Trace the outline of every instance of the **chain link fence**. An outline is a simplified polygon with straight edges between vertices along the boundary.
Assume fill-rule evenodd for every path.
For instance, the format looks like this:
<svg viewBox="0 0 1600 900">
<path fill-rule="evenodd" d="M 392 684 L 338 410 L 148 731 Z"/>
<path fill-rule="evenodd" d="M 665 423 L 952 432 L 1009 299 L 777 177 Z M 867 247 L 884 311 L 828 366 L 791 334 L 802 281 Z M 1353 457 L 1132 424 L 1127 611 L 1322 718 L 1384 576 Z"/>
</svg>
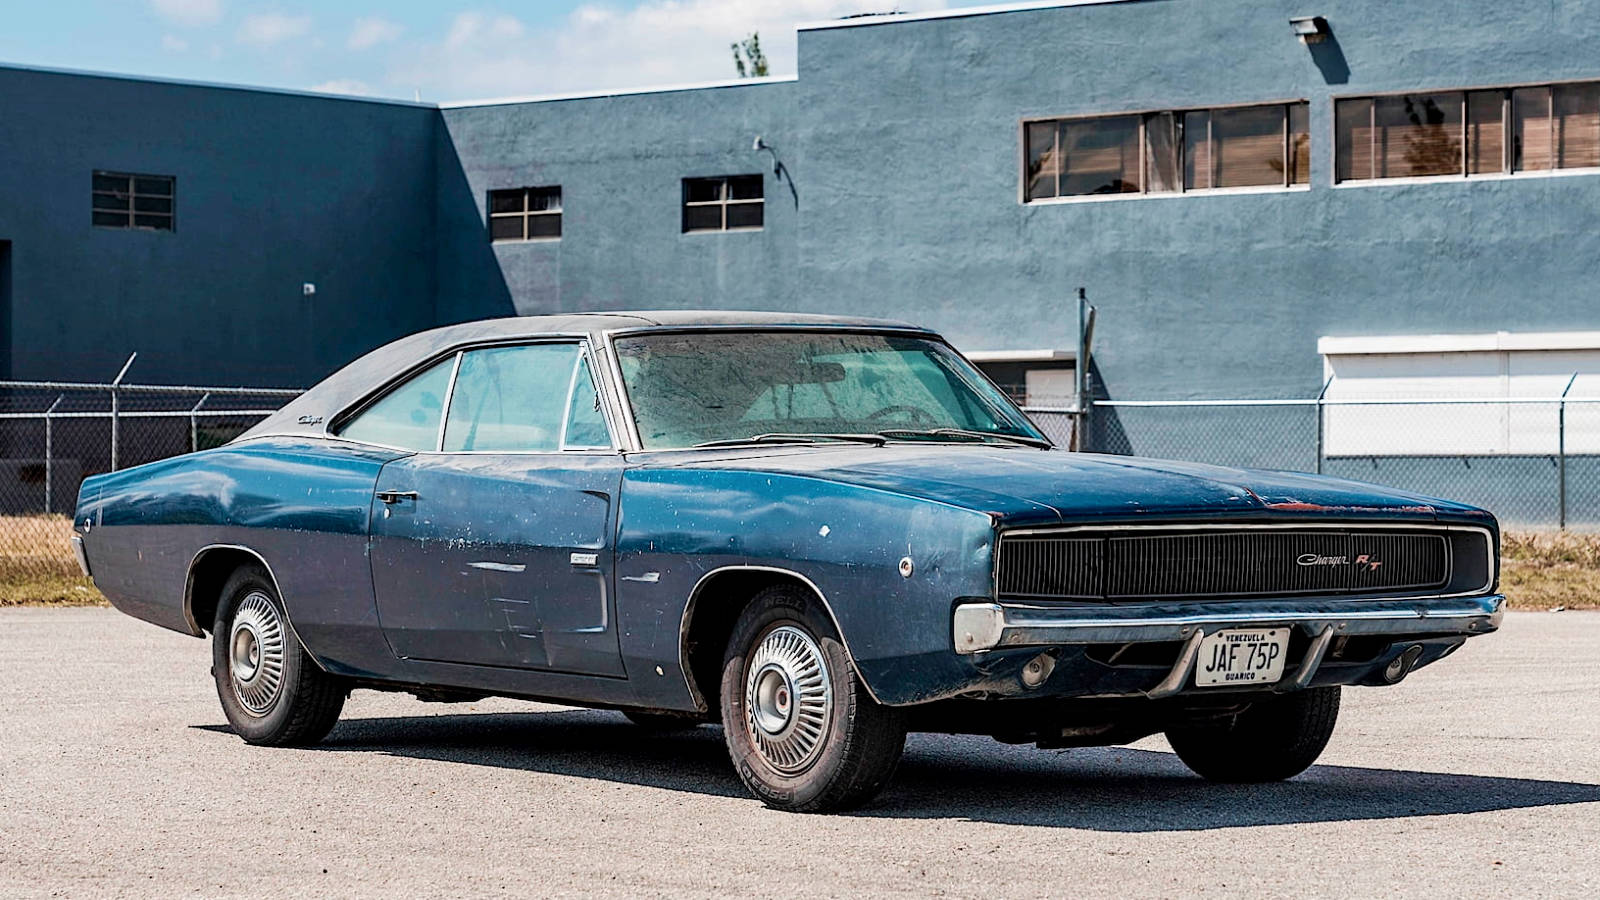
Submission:
<svg viewBox="0 0 1600 900">
<path fill-rule="evenodd" d="M 0 381 L 0 592 L 55 579 L 73 579 L 79 574 L 67 542 L 79 485 L 88 476 L 217 446 L 240 434 L 300 391 L 270 389 Z"/>
<path fill-rule="evenodd" d="M 1402 398 L 1168 401 L 1097 400 L 1083 413 L 1066 406 L 1028 407 L 1031 418 L 1054 440 L 1083 451 L 1186 460 L 1229 466 L 1321 473 L 1487 507 L 1509 528 L 1600 530 L 1600 395 L 1559 398 Z"/>
<path fill-rule="evenodd" d="M 1188 460 L 1222 465 L 1322 473 L 1480 505 L 1494 512 L 1508 528 L 1600 530 L 1600 389 L 1584 395 L 1555 398 L 1433 398 L 1146 401 L 1100 399 L 1083 412 L 1068 404 L 1025 407 L 1036 423 L 1059 445 L 1085 451 Z M 78 573 L 66 541 L 79 484 L 87 476 L 222 445 L 298 394 L 299 390 L 0 381 L 0 603 L 10 585 L 29 580 L 74 578 Z"/>
</svg>

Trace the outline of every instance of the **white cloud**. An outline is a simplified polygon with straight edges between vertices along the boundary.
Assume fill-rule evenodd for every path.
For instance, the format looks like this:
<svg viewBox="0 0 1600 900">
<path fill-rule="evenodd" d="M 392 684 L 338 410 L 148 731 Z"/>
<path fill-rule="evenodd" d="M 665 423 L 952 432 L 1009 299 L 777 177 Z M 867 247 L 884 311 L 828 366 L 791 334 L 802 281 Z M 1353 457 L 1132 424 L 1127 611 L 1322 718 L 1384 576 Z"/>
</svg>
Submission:
<svg viewBox="0 0 1600 900">
<path fill-rule="evenodd" d="M 240 26 L 238 33 L 238 40 L 243 43 L 265 46 L 275 44 L 307 34 L 310 30 L 312 19 L 308 16 L 293 16 L 276 13 L 266 13 L 247 17 Z"/>
<path fill-rule="evenodd" d="M 645 0 L 629 10 L 593 3 L 575 9 L 557 26 L 532 30 L 514 16 L 485 12 L 465 12 L 456 16 L 443 39 L 420 47 L 413 59 L 390 74 L 393 83 L 420 86 L 437 97 L 454 99 L 597 90 L 719 80 L 736 77 L 729 44 L 759 31 L 773 75 L 792 74 L 796 68 L 795 24 L 841 17 L 874 5 L 872 0 Z M 900 10 L 911 12 L 945 7 L 945 0 L 901 0 Z"/>
<path fill-rule="evenodd" d="M 150 6 L 160 16 L 175 24 L 189 27 L 214 24 L 222 18 L 222 7 L 221 0 L 150 0 Z"/>
<path fill-rule="evenodd" d="M 355 79 L 336 79 L 311 86 L 310 91 L 334 94 L 351 95 L 369 95 L 373 93 L 368 83 Z"/>
<path fill-rule="evenodd" d="M 347 43 L 348 49 L 357 50 L 368 49 L 378 44 L 395 40 L 405 31 L 400 25 L 380 17 L 368 17 L 356 19 Z"/>
<path fill-rule="evenodd" d="M 189 49 L 189 45 L 188 41 L 174 35 L 168 34 L 162 36 L 161 43 L 162 49 L 168 52 L 180 53 L 185 52 Z"/>
</svg>

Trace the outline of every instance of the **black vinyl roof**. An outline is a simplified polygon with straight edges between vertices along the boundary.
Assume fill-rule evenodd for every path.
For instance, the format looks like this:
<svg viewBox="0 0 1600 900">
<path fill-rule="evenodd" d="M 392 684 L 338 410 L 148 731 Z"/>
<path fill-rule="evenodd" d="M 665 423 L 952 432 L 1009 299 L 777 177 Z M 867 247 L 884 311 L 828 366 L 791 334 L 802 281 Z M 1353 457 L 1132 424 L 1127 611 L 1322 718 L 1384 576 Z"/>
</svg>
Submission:
<svg viewBox="0 0 1600 900">
<path fill-rule="evenodd" d="M 270 434 L 325 435 L 332 418 L 391 381 L 459 347 L 488 342 L 510 341 L 547 336 L 577 336 L 596 342 L 609 331 L 696 328 L 819 328 L 912 330 L 931 334 L 928 330 L 895 320 L 765 311 L 658 310 L 508 317 L 473 321 L 426 330 L 395 340 L 352 361 L 241 435 L 239 440 Z"/>
</svg>

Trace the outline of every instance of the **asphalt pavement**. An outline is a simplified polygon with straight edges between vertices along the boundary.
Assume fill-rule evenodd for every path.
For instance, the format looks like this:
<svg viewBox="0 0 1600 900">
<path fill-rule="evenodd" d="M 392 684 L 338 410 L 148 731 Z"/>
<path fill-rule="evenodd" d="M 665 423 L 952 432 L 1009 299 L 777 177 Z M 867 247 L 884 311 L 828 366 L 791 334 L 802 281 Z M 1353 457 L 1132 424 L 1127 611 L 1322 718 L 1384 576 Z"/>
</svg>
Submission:
<svg viewBox="0 0 1600 900">
<path fill-rule="evenodd" d="M 811 897 L 875 895 L 1038 896 L 1600 896 L 1600 613 L 1513 613 L 1502 630 L 1394 687 L 1347 689 L 1342 720 L 1321 765 L 1287 784 L 1215 787 L 1190 775 L 1157 737 L 1127 748 L 1045 751 L 965 737 L 913 735 L 897 780 L 873 806 L 848 815 L 802 816 L 769 811 L 743 793 L 714 727 L 664 737 L 644 733 L 616 714 L 505 700 L 450 705 L 424 704 L 407 696 L 358 691 L 325 745 L 292 750 L 249 747 L 227 731 L 208 673 L 209 645 L 100 609 L 0 609 L 0 896 L 396 897 L 629 895 Z"/>
</svg>

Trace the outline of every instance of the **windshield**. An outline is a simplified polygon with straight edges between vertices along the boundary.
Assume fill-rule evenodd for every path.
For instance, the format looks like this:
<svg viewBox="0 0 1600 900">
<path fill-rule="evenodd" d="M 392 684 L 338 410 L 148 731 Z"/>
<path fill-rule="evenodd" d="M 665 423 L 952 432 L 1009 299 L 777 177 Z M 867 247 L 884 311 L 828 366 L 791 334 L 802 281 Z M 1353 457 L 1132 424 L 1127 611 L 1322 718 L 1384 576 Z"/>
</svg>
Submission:
<svg viewBox="0 0 1600 900">
<path fill-rule="evenodd" d="M 633 413 L 644 449 L 681 448 L 716 442 L 830 440 L 879 436 L 890 440 L 1011 441 L 1044 444 L 1043 438 L 1014 405 L 945 344 L 921 337 L 880 333 L 820 332 L 703 332 L 648 334 L 618 338 L 614 344 Z"/>
</svg>

